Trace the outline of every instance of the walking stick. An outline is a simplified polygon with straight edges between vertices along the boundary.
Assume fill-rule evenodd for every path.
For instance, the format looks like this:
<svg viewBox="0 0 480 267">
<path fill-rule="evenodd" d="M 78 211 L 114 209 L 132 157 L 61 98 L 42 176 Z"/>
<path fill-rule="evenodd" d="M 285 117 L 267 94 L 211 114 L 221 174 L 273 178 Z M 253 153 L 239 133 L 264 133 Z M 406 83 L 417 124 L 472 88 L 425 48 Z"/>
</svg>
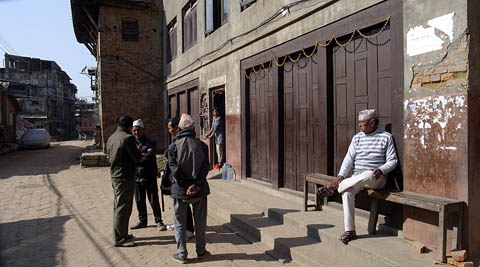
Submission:
<svg viewBox="0 0 480 267">
<path fill-rule="evenodd" d="M 162 212 L 165 212 L 164 202 L 164 198 L 163 189 L 161 188 L 163 183 L 163 179 L 165 178 L 164 175 L 160 175 L 161 179 L 162 179 L 161 182 L 160 190 L 161 200 L 161 206 Z"/>
<path fill-rule="evenodd" d="M 162 189 L 161 191 L 161 198 L 162 212 L 165 212 L 165 209 L 164 204 L 165 206 L 164 201 L 164 197 Z"/>
</svg>

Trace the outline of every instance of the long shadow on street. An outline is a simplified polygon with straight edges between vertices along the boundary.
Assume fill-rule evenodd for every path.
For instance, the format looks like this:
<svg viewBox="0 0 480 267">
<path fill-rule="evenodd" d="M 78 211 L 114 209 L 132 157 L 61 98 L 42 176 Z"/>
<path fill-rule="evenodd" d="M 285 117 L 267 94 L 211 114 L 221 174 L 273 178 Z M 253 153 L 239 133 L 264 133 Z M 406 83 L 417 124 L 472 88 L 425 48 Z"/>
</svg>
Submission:
<svg viewBox="0 0 480 267">
<path fill-rule="evenodd" d="M 81 146 L 73 146 L 64 144 L 58 144 L 52 143 L 51 147 L 47 149 L 23 150 L 16 151 L 0 156 L 0 179 L 6 179 L 15 176 L 30 176 L 46 174 L 54 174 L 67 169 L 72 165 L 79 164 L 79 159 L 84 148 Z"/>
<path fill-rule="evenodd" d="M 61 249 L 57 247 L 63 237 L 64 225 L 72 216 L 57 216 L 55 217 L 27 220 L 5 223 L 0 224 L 0 266 L 53 266 L 58 265 L 57 260 L 61 260 L 63 256 Z"/>
</svg>

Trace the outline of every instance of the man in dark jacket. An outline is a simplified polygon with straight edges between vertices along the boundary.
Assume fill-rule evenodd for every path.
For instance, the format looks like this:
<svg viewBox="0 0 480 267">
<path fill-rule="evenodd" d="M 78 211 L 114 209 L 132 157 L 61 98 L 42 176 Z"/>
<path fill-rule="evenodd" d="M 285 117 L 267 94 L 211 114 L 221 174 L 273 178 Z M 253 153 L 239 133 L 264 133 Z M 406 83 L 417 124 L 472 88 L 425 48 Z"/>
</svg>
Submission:
<svg viewBox="0 0 480 267">
<path fill-rule="evenodd" d="M 195 223 L 196 245 L 197 258 L 202 258 L 211 254 L 205 248 L 206 242 L 205 238 L 207 214 L 207 196 L 210 192 L 209 186 L 206 178 L 209 170 L 208 151 L 207 145 L 195 137 L 194 125 L 194 121 L 192 117 L 186 114 L 182 114 L 179 124 L 181 131 L 177 134 L 175 142 L 169 147 L 168 154 L 168 164 L 172 174 L 173 183 L 171 189 L 171 195 L 173 199 L 174 209 L 175 236 L 177 243 L 177 252 L 173 255 L 173 259 L 182 263 L 186 262 L 188 254 L 186 247 L 186 225 L 187 209 L 190 204 L 193 206 L 193 214 Z"/>
<path fill-rule="evenodd" d="M 160 231 L 166 231 L 166 226 L 162 220 L 162 216 L 159 201 L 157 179 L 157 174 L 158 170 L 156 158 L 156 142 L 145 136 L 144 131 L 144 125 L 142 120 L 139 119 L 133 122 L 133 134 L 136 139 L 137 145 L 141 147 L 141 151 L 142 157 L 137 165 L 138 167 L 137 173 L 135 177 L 135 199 L 139 218 L 139 222 L 129 229 L 138 229 L 147 227 L 147 218 L 146 196 L 147 196 L 155 218 L 155 223 Z"/>
<path fill-rule="evenodd" d="M 168 163 L 165 167 L 164 173 L 162 179 L 162 191 L 164 195 L 171 195 L 171 188 L 173 177 L 169 168 Z M 175 117 L 169 119 L 167 127 L 169 133 L 173 138 L 171 146 L 175 146 L 176 137 L 180 130 L 178 126 L 179 122 L 179 117 Z M 188 240 L 194 237 L 194 227 L 192 211 L 190 206 L 187 206 L 187 211 L 186 234 L 187 240 Z M 165 156 L 168 160 L 168 148 L 165 152 Z M 174 227 L 171 228 L 174 229 Z"/>
<path fill-rule="evenodd" d="M 128 234 L 128 226 L 129 220 L 132 210 L 134 190 L 134 179 L 136 171 L 136 163 L 140 160 L 141 156 L 139 149 L 136 145 L 135 139 L 131 134 L 133 120 L 128 116 L 120 116 L 117 120 L 117 129 L 109 138 L 107 142 L 107 151 L 111 167 L 110 172 L 112 181 L 112 185 L 114 193 L 113 222 L 113 237 L 114 245 L 118 247 L 128 247 L 136 245 L 132 240 L 133 236 Z"/>
</svg>

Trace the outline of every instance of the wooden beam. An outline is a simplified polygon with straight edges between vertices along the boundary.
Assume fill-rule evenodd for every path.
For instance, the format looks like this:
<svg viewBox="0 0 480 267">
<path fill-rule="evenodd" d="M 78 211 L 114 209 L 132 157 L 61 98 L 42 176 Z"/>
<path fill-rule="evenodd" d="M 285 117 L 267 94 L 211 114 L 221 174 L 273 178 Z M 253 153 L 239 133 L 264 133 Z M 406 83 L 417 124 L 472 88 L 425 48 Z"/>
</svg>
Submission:
<svg viewBox="0 0 480 267">
<path fill-rule="evenodd" d="M 98 24 L 93 18 L 88 10 L 83 6 L 82 9 L 83 11 L 87 16 L 92 25 L 98 33 Z"/>
</svg>

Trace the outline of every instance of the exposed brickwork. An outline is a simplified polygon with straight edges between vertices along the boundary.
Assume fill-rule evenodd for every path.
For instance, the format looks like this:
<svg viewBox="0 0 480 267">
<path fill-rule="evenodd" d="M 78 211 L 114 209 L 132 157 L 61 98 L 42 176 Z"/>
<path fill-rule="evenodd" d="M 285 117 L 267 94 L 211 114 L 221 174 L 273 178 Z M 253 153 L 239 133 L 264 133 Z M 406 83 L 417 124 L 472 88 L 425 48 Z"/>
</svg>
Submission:
<svg viewBox="0 0 480 267">
<path fill-rule="evenodd" d="M 166 141 L 161 134 L 166 132 L 163 114 L 163 103 L 161 79 L 162 66 L 161 61 L 162 50 L 160 30 L 162 21 L 158 19 L 159 15 L 153 8 L 135 9 L 100 7 L 99 16 L 98 61 L 99 65 L 98 77 L 100 98 L 100 116 L 102 127 L 102 135 L 104 145 L 116 127 L 116 120 L 119 115 L 126 114 L 135 119 L 141 118 L 145 124 L 146 135 L 156 140 L 158 149 L 165 149 Z M 131 19 L 138 20 L 138 41 L 122 41 L 122 19 Z"/>
<path fill-rule="evenodd" d="M 448 52 L 442 61 L 432 66 L 424 66 L 416 67 L 413 72 L 413 77 L 411 87 L 413 89 L 425 88 L 428 89 L 444 89 L 453 88 L 466 90 L 468 85 L 468 74 L 467 70 L 468 62 L 468 47 L 467 45 L 468 41 L 465 37 L 458 46 L 449 48 Z"/>
</svg>

